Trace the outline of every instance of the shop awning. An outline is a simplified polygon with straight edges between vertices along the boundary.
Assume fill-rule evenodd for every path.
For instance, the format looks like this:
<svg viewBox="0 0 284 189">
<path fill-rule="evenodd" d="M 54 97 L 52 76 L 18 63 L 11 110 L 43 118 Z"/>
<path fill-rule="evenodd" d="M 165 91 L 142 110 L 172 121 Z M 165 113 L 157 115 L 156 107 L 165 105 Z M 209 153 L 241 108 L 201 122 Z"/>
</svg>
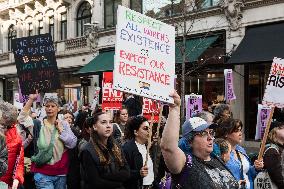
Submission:
<svg viewBox="0 0 284 189">
<path fill-rule="evenodd" d="M 227 63 L 237 64 L 257 62 L 271 62 L 274 57 L 284 58 L 284 52 L 283 48 L 284 40 L 284 23 L 278 23 L 278 24 L 258 26 L 259 27 L 247 28 L 245 36 L 234 53 L 233 53 L 231 58 L 229 59 Z"/>
<path fill-rule="evenodd" d="M 100 72 L 108 71 L 112 71 L 114 68 L 114 56 L 115 52 L 113 51 L 110 51 L 106 52 L 100 52 L 99 55 L 98 55 L 86 65 L 83 67 L 78 71 L 74 74 L 94 74 Z"/>
<path fill-rule="evenodd" d="M 192 39 L 187 40 L 186 43 L 186 62 L 193 62 L 197 61 L 200 56 L 209 46 L 217 40 L 218 36 L 212 36 L 208 37 L 204 37 Z M 182 63 L 183 60 L 181 51 L 182 47 L 182 41 L 178 41 L 180 42 L 176 42 L 176 47 L 175 51 L 176 58 L 175 56 L 176 63 Z"/>
</svg>

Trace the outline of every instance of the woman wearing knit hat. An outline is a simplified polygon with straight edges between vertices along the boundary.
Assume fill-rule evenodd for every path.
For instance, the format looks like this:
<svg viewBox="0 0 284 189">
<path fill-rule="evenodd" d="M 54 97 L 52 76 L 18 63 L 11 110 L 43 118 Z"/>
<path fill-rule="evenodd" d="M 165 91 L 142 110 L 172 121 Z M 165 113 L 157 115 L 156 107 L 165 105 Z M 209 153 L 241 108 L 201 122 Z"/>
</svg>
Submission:
<svg viewBox="0 0 284 189">
<path fill-rule="evenodd" d="M 170 106 L 170 110 L 167 122 L 163 132 L 161 143 L 162 152 L 167 166 L 170 171 L 173 175 L 172 179 L 173 181 L 173 185 L 180 188 L 189 189 L 238 189 L 238 184 L 237 182 L 221 160 L 213 154 L 211 155 L 213 149 L 214 131 L 206 121 L 198 117 L 191 118 L 184 123 L 183 129 L 184 137 L 187 138 L 192 151 L 187 157 L 182 150 L 178 148 L 178 143 L 180 123 L 180 98 L 176 92 L 172 96 L 174 100 L 174 104 Z"/>
<path fill-rule="evenodd" d="M 2 181 L 8 184 L 13 189 L 17 189 L 20 184 L 23 184 L 24 180 L 24 150 L 21 137 L 18 133 L 17 128 L 17 108 L 12 105 L 12 104 L 2 101 L 0 103 L 0 125 L 5 135 L 8 152 L 8 169 L 6 173 L 1 177 L 0 176 L 0 181 Z"/>
</svg>

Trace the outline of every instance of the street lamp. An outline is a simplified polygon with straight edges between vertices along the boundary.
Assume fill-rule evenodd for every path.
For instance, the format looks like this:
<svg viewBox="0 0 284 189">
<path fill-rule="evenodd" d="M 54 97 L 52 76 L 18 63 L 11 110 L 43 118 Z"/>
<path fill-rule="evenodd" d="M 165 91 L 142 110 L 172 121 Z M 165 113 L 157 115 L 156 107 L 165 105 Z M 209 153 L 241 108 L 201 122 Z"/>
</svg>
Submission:
<svg viewBox="0 0 284 189">
<path fill-rule="evenodd" d="M 99 25 L 98 27 L 99 22 L 97 21 L 93 22 L 95 23 L 88 23 L 84 24 L 85 28 L 84 34 L 85 36 L 89 41 L 91 51 L 94 55 L 97 51 L 98 41 L 98 33 L 100 29 Z"/>
</svg>

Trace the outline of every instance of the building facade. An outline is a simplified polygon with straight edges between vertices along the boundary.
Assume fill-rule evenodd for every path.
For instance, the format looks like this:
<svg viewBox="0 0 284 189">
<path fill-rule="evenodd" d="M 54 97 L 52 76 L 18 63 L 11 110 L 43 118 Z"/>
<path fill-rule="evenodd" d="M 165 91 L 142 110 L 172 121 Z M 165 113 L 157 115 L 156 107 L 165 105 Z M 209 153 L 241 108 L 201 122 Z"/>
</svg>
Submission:
<svg viewBox="0 0 284 189">
<path fill-rule="evenodd" d="M 101 76 L 94 71 L 80 72 L 87 64 L 106 51 L 113 51 L 115 44 L 116 9 L 119 4 L 173 25 L 176 29 L 176 71 L 179 79 L 182 72 L 181 60 L 182 40 L 184 35 L 186 39 L 186 62 L 185 71 L 186 79 L 185 94 L 202 94 L 205 107 L 211 102 L 223 101 L 224 92 L 224 81 L 223 72 L 224 68 L 232 68 L 234 72 L 234 86 L 237 99 L 231 103 L 234 117 L 239 118 L 244 122 L 246 140 L 254 139 L 257 103 L 261 102 L 264 91 L 267 76 L 273 57 L 269 60 L 263 60 L 256 58 L 252 61 L 245 60 L 226 63 L 238 50 L 239 46 L 252 28 L 264 27 L 281 23 L 284 19 L 284 0 L 193 0 L 186 0 L 157 1 L 151 0 L 49 0 L 45 1 L 39 0 L 10 0 L 0 2 L 0 96 L 6 100 L 12 101 L 14 93 L 18 90 L 15 62 L 11 49 L 11 38 L 22 37 L 44 33 L 51 33 L 56 50 L 57 61 L 61 79 L 62 87 L 59 93 L 69 100 L 74 100 L 80 96 L 84 98 L 85 102 L 90 102 L 93 97 L 94 87 L 100 85 Z M 81 86 L 81 77 L 88 77 L 91 81 L 91 86 Z M 90 31 L 85 35 L 88 28 L 96 28 L 95 33 Z M 282 38 L 278 43 L 284 42 Z M 266 44 L 259 43 L 260 46 Z"/>
</svg>

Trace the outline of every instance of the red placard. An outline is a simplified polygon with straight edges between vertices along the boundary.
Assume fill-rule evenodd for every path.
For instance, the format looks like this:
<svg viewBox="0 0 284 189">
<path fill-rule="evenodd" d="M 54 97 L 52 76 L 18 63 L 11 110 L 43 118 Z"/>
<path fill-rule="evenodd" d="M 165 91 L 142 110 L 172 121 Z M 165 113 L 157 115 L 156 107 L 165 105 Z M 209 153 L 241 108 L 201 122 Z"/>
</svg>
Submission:
<svg viewBox="0 0 284 189">
<path fill-rule="evenodd" d="M 102 90 L 102 109 L 105 110 L 118 110 L 122 109 L 123 94 L 121 91 L 115 90 L 113 88 L 113 73 L 111 72 L 105 72 L 103 73 Z"/>
<path fill-rule="evenodd" d="M 158 101 L 147 98 L 143 98 L 143 116 L 149 120 L 150 122 L 151 118 L 153 112 L 154 114 L 154 123 L 158 123 L 159 118 L 159 114 L 161 106 L 160 102 Z"/>
</svg>

